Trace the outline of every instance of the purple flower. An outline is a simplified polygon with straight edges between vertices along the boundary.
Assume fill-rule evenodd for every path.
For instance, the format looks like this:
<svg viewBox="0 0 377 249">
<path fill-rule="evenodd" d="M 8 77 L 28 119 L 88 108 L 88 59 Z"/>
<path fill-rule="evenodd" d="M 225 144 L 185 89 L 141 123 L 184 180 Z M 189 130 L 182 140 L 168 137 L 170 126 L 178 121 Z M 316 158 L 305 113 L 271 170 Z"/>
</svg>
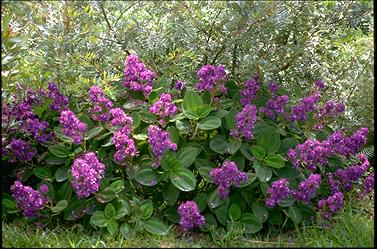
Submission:
<svg viewBox="0 0 377 249">
<path fill-rule="evenodd" d="M 161 130 L 162 129 L 157 126 L 151 125 L 149 125 L 148 130 L 148 142 L 150 145 L 153 153 L 155 157 L 160 158 L 166 150 L 170 149 L 175 150 L 177 149 L 177 144 L 171 142 L 170 137 L 168 132 Z M 159 164 L 158 162 L 152 166 L 157 167 L 158 168 Z"/>
<path fill-rule="evenodd" d="M 316 192 L 320 185 L 321 181 L 321 176 L 318 174 L 311 174 L 308 178 L 299 184 L 298 190 L 296 190 L 292 191 L 292 195 L 298 200 L 307 203 L 309 202 L 311 198 L 313 198 Z"/>
<path fill-rule="evenodd" d="M 285 105 L 288 103 L 288 96 L 284 95 L 282 96 L 280 96 L 272 98 L 267 101 L 267 103 L 266 107 L 261 107 L 259 110 L 259 112 L 265 113 L 267 117 L 272 118 L 270 119 L 275 119 L 277 114 L 283 113 Z"/>
<path fill-rule="evenodd" d="M 243 89 L 240 93 L 241 98 L 240 101 L 242 105 L 252 104 L 250 103 L 255 99 L 257 91 L 259 90 L 260 86 L 259 80 L 259 76 L 255 75 L 252 80 L 246 81 L 244 84 Z"/>
<path fill-rule="evenodd" d="M 118 162 L 122 162 L 126 157 L 132 157 L 136 156 L 137 152 L 137 150 L 135 146 L 134 140 L 129 137 L 129 133 L 128 129 L 120 129 L 114 133 L 113 140 L 115 146 L 117 151 L 114 155 L 114 160 Z"/>
<path fill-rule="evenodd" d="M 88 109 L 88 112 L 92 114 L 93 121 L 94 120 L 106 122 L 110 119 L 109 108 L 111 108 L 113 104 L 110 100 L 106 98 L 101 88 L 97 86 L 92 86 L 89 92 L 90 100 L 94 106 Z"/>
<path fill-rule="evenodd" d="M 224 161 L 221 167 L 222 168 L 215 168 L 211 170 L 210 175 L 214 183 L 218 186 L 217 191 L 218 194 L 220 198 L 223 198 L 229 195 L 229 190 L 232 185 L 239 187 L 242 182 L 246 182 L 248 178 L 247 174 L 238 170 L 236 163 L 231 161 Z"/>
<path fill-rule="evenodd" d="M 59 92 L 58 86 L 54 83 L 48 83 L 48 90 L 49 90 L 46 96 L 52 100 L 52 102 L 49 107 L 50 107 L 51 110 L 56 111 L 61 111 L 67 108 L 69 102 L 68 98 Z"/>
<path fill-rule="evenodd" d="M 15 181 L 11 188 L 10 187 L 12 194 L 13 198 L 15 199 L 18 207 L 19 208 L 23 211 L 23 215 L 30 218 L 34 217 L 38 217 L 40 216 L 38 212 L 38 211 L 42 209 L 44 205 L 48 202 L 48 198 L 43 194 L 48 193 L 46 192 L 37 191 L 32 188 L 29 186 L 25 186 L 19 181 Z"/>
<path fill-rule="evenodd" d="M 12 139 L 12 140 L 9 145 L 10 145 L 10 148 L 13 153 L 12 158 L 8 161 L 13 162 L 17 162 L 15 161 L 22 162 L 26 162 L 32 160 L 32 159 L 36 154 L 36 150 L 31 146 L 30 142 L 20 139 Z"/>
<path fill-rule="evenodd" d="M 203 215 L 201 215 L 199 209 L 197 205 L 194 201 L 188 201 L 180 204 L 178 208 L 178 212 L 180 217 L 180 221 L 179 223 L 183 230 L 187 231 L 191 230 L 196 227 L 200 227 L 205 224 L 205 219 Z"/>
<path fill-rule="evenodd" d="M 320 95 L 317 93 L 315 93 L 311 95 L 302 99 L 301 100 L 300 104 L 295 106 L 292 106 L 291 111 L 291 112 L 288 116 L 288 117 L 291 121 L 295 121 L 299 120 L 302 121 L 307 120 L 307 113 L 312 112 L 314 112 L 316 108 L 316 105 L 314 105 L 318 102 Z"/>
<path fill-rule="evenodd" d="M 319 122 L 324 123 L 325 121 L 326 120 L 337 117 L 345 110 L 345 107 L 343 103 L 341 102 L 335 103 L 334 101 L 330 100 L 323 105 L 325 106 L 318 106 L 317 108 L 317 112 L 314 116 L 314 119 L 318 120 Z"/>
<path fill-rule="evenodd" d="M 362 197 L 364 197 L 373 190 L 374 186 L 374 172 L 369 175 L 369 176 L 365 178 L 364 183 L 364 190 L 361 194 Z"/>
<path fill-rule="evenodd" d="M 184 81 L 180 80 L 178 80 L 175 85 L 174 88 L 180 91 L 184 90 L 186 88 L 185 83 Z"/>
<path fill-rule="evenodd" d="M 62 111 L 59 120 L 62 127 L 62 130 L 65 135 L 72 138 L 74 143 L 76 144 L 80 144 L 81 143 L 83 139 L 83 135 L 87 128 L 86 124 L 80 121 L 73 112 L 68 109 L 69 110 Z"/>
<path fill-rule="evenodd" d="M 271 187 L 267 188 L 267 193 L 270 197 L 266 199 L 266 205 L 271 208 L 275 206 L 280 201 L 286 198 L 291 194 L 291 190 L 289 188 L 289 183 L 287 179 L 283 178 L 280 179 L 273 182 L 272 181 Z"/>
<path fill-rule="evenodd" d="M 127 57 L 125 62 L 124 77 L 123 85 L 127 88 L 131 89 L 131 90 L 139 92 L 143 92 L 146 98 L 150 93 L 156 77 L 156 73 L 150 70 L 141 62 L 136 54 L 132 54 Z"/>
<path fill-rule="evenodd" d="M 328 183 L 330 187 L 331 193 L 334 194 L 338 192 L 340 192 L 340 184 L 339 180 L 336 180 L 333 173 L 329 173 L 327 174 L 328 178 Z"/>
<path fill-rule="evenodd" d="M 267 87 L 268 87 L 268 89 L 272 95 L 275 95 L 278 89 L 278 84 L 274 82 L 270 82 Z"/>
<path fill-rule="evenodd" d="M 161 118 L 168 117 L 172 116 L 176 114 L 178 110 L 175 104 L 173 103 L 172 102 L 171 95 L 168 93 L 162 93 L 158 101 L 154 102 L 153 107 L 152 105 L 149 109 L 150 112 L 155 114 L 161 117 Z"/>
<path fill-rule="evenodd" d="M 39 191 L 44 194 L 47 194 L 49 190 L 48 185 L 47 184 L 43 184 L 39 187 Z"/>
<path fill-rule="evenodd" d="M 328 220 L 329 219 L 339 210 L 343 207 L 343 193 L 341 192 L 337 192 L 330 196 L 326 199 L 323 199 L 318 202 L 318 207 L 320 210 L 322 214 L 322 217 Z"/>
<path fill-rule="evenodd" d="M 110 109 L 111 119 L 111 124 L 113 127 L 117 126 L 121 127 L 122 130 L 123 128 L 123 133 L 128 133 L 127 134 L 129 137 L 131 133 L 131 129 L 133 122 L 133 121 L 132 117 L 131 117 L 126 114 L 125 114 L 123 110 L 119 108 L 112 108 L 114 109 Z"/>
<path fill-rule="evenodd" d="M 254 125 L 256 121 L 256 113 L 257 113 L 255 105 L 251 105 L 247 104 L 241 111 L 237 113 L 236 118 L 237 124 L 236 128 L 231 131 L 230 135 L 237 138 L 238 137 L 243 136 L 248 140 L 252 139 L 253 137 L 252 131 L 254 127 Z"/>
<path fill-rule="evenodd" d="M 76 193 L 78 198 L 83 198 L 87 197 L 92 193 L 97 192 L 99 189 L 101 179 L 104 177 L 105 169 L 105 165 L 99 161 L 95 153 L 91 152 L 87 152 L 74 160 L 74 162 L 71 168 L 72 182 L 72 186 Z"/>
<path fill-rule="evenodd" d="M 228 93 L 227 92 L 227 88 L 225 87 L 226 79 L 227 81 L 227 76 L 225 71 L 225 67 L 222 65 L 218 65 L 217 67 L 210 65 L 206 65 L 202 67 L 201 67 L 198 72 L 197 74 L 199 78 L 199 83 L 196 84 L 195 89 L 197 91 L 202 91 L 204 90 L 210 92 L 213 97 L 218 91 L 219 91 L 224 94 Z"/>
<path fill-rule="evenodd" d="M 326 86 L 325 85 L 323 80 L 318 80 L 314 82 L 316 83 L 314 84 L 319 88 L 317 89 L 322 89 Z"/>
</svg>

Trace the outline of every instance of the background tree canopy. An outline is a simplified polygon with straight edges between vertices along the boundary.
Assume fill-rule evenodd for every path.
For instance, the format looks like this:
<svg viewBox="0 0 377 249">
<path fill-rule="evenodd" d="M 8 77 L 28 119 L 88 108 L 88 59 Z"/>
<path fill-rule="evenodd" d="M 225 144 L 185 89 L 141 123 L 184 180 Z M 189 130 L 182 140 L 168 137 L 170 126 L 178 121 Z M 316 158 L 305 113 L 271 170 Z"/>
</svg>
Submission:
<svg viewBox="0 0 377 249">
<path fill-rule="evenodd" d="M 102 87 L 109 96 L 114 98 L 114 83 L 122 81 L 124 60 L 127 54 L 136 52 L 147 65 L 156 71 L 159 78 L 174 81 L 180 79 L 193 86 L 198 80 L 195 72 L 204 64 L 224 64 L 230 78 L 240 85 L 256 73 L 261 76 L 262 82 L 275 81 L 285 86 L 286 91 L 297 98 L 307 94 L 306 89 L 317 79 L 323 79 L 327 86 L 325 98 L 345 101 L 347 113 L 336 121 L 337 126 L 353 131 L 364 125 L 370 129 L 370 136 L 374 135 L 373 90 L 374 85 L 373 6 L 373 1 L 330 1 L 308 2 L 272 1 L 223 2 L 217 1 L 158 2 L 98 1 L 87 2 L 55 1 L 39 2 L 2 2 L 2 98 L 7 98 L 9 94 L 17 91 L 17 84 L 36 88 L 55 81 L 69 97 L 79 99 L 86 95 L 90 85 L 96 84 Z"/>
</svg>

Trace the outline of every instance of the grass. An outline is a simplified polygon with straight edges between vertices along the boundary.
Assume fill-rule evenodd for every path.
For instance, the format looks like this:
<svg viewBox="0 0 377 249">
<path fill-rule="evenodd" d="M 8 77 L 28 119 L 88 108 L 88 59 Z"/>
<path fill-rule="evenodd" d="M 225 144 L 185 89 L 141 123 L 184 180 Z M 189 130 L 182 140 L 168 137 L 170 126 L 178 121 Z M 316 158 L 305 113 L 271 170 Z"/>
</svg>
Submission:
<svg viewBox="0 0 377 249">
<path fill-rule="evenodd" d="M 79 224 L 69 228 L 44 229 L 28 227 L 23 224 L 15 222 L 2 224 L 2 247 L 41 247 L 45 248 L 52 247 L 78 247 L 82 248 L 105 247 L 137 247 L 142 248 L 159 247 L 163 248 L 170 247 L 192 247 L 196 248 L 207 247 L 374 247 L 374 201 L 354 202 L 345 206 L 347 207 L 334 218 L 333 222 L 329 225 L 319 223 L 315 225 L 307 227 L 303 227 L 299 230 L 288 232 L 275 237 L 269 237 L 260 235 L 246 236 L 236 229 L 232 229 L 223 234 L 184 234 L 180 236 L 171 231 L 165 236 L 158 236 L 142 234 L 138 237 L 132 240 L 126 240 L 120 236 L 115 238 L 105 233 L 102 234 L 97 230 L 90 233 L 85 232 Z"/>
</svg>

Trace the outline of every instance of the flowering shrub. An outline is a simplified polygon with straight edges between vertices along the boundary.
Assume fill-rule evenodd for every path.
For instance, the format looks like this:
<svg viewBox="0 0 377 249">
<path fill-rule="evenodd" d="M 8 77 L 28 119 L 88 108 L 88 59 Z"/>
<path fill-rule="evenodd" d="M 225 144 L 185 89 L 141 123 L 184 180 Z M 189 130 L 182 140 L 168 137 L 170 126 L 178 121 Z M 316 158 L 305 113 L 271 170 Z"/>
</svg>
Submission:
<svg viewBox="0 0 377 249">
<path fill-rule="evenodd" d="M 255 233 L 273 226 L 289 228 L 315 218 L 328 220 L 342 208 L 348 192 L 357 190 L 363 199 L 374 189 L 374 172 L 366 156 L 359 153 L 365 144 L 368 129 L 362 128 L 352 134 L 331 128 L 331 120 L 345 111 L 344 103 L 321 99 L 320 91 L 324 91 L 325 83 L 319 79 L 302 99 L 287 97 L 275 81 L 264 85 L 256 74 L 240 86 L 228 80 L 224 66 L 206 65 L 198 70 L 198 82 L 194 88 L 182 80 L 176 82 L 158 79 L 156 73 L 146 67 L 136 55 L 130 55 L 125 62 L 124 81 L 118 86 L 118 101 L 111 101 L 99 86 L 91 86 L 82 105 L 73 105 L 54 83 L 48 84 L 47 89 L 27 90 L 25 96 L 2 104 L 2 159 L 14 168 L 17 178 L 10 188 L 11 194 L 3 197 L 4 210 L 8 213 L 18 213 L 46 224 L 58 216 L 68 221 L 82 222 L 86 227 L 105 227 L 110 234 L 121 233 L 126 239 L 143 230 L 157 234 L 167 234 L 168 224 L 175 223 L 185 231 L 201 230 L 208 231 L 233 223 L 240 225 L 246 233 Z M 126 100 L 120 100 L 124 91 L 134 91 Z"/>
</svg>

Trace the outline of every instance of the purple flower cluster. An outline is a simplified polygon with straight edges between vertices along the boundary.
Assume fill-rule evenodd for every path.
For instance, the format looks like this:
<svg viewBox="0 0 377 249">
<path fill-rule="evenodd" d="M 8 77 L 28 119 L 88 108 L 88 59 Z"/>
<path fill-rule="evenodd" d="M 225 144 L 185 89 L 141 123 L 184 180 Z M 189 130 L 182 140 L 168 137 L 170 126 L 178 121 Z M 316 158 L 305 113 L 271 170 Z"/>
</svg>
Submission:
<svg viewBox="0 0 377 249">
<path fill-rule="evenodd" d="M 289 120 L 294 121 L 300 120 L 301 121 L 307 120 L 307 113 L 316 111 L 316 103 L 318 102 L 320 95 L 319 93 L 313 93 L 313 94 L 302 99 L 301 100 L 299 105 L 293 106 L 292 105 L 291 111 L 287 116 Z"/>
<path fill-rule="evenodd" d="M 180 221 L 179 223 L 183 230 L 187 231 L 191 230 L 196 227 L 200 227 L 205 224 L 205 219 L 203 215 L 201 215 L 199 209 L 197 205 L 194 201 L 188 201 L 180 204 L 178 208 L 178 212 L 180 217 Z"/>
<path fill-rule="evenodd" d="M 15 162 L 17 161 L 22 162 L 26 162 L 32 160 L 32 159 L 36 154 L 36 149 L 31 146 L 30 142 L 20 139 L 13 139 L 10 143 L 9 145 L 12 152 L 13 152 L 12 156 L 13 157 L 8 160 L 11 162 Z"/>
<path fill-rule="evenodd" d="M 215 168 L 211 170 L 210 175 L 214 183 L 218 186 L 217 189 L 218 197 L 223 198 L 229 195 L 229 190 L 232 185 L 239 187 L 242 182 L 246 182 L 248 178 L 248 175 L 244 172 L 239 171 L 235 162 L 229 161 L 224 161 L 221 167 L 222 168 Z"/>
<path fill-rule="evenodd" d="M 114 109 L 110 109 L 111 119 L 110 117 L 111 122 L 111 126 L 116 127 L 121 127 L 122 129 L 126 129 L 129 131 L 126 133 L 130 134 L 131 132 L 131 127 L 133 123 L 133 121 L 132 117 L 128 116 L 122 109 L 118 108 L 112 108 Z"/>
<path fill-rule="evenodd" d="M 152 151 L 154 155 L 158 159 L 162 156 L 165 151 L 169 149 L 176 150 L 177 148 L 177 144 L 171 142 L 170 137 L 168 132 L 164 131 L 159 127 L 154 125 L 149 125 L 148 130 L 148 142 L 151 146 Z M 153 165 L 155 168 L 159 166 L 159 162 L 155 162 Z"/>
<path fill-rule="evenodd" d="M 342 131 L 336 131 L 325 140 L 321 142 L 313 139 L 309 139 L 302 144 L 298 144 L 295 149 L 289 149 L 287 155 L 289 159 L 294 167 L 298 167 L 300 163 L 304 164 L 308 169 L 314 172 L 318 164 L 323 165 L 327 165 L 328 161 L 328 157 L 338 154 L 348 158 L 350 155 L 355 154 L 359 151 L 366 142 L 366 136 L 368 132 L 368 128 L 361 128 L 349 137 L 345 137 Z"/>
<path fill-rule="evenodd" d="M 276 95 L 278 88 L 279 87 L 277 83 L 273 82 L 270 82 L 267 87 L 271 94 L 274 96 Z"/>
<path fill-rule="evenodd" d="M 179 91 L 183 91 L 186 87 L 185 82 L 181 80 L 178 80 L 175 85 L 175 86 L 173 87 Z"/>
<path fill-rule="evenodd" d="M 370 166 L 370 164 L 366 157 L 362 154 L 360 154 L 359 156 L 360 162 L 360 164 L 355 165 L 351 165 L 351 166 L 345 169 L 337 169 L 336 173 L 335 174 L 338 178 L 342 185 L 345 191 L 350 191 L 352 188 L 352 182 L 356 181 L 367 171 Z"/>
<path fill-rule="evenodd" d="M 368 176 L 365 178 L 364 183 L 364 190 L 361 194 L 362 198 L 363 198 L 369 193 L 373 190 L 374 186 L 374 172 L 372 173 Z"/>
<path fill-rule="evenodd" d="M 323 199 L 318 202 L 318 207 L 320 210 L 322 214 L 322 217 L 328 220 L 339 210 L 343 207 L 343 193 L 341 192 L 337 192 L 335 193 L 327 198 L 328 199 Z"/>
<path fill-rule="evenodd" d="M 164 119 L 162 118 L 172 116 L 176 114 L 178 110 L 176 106 L 172 101 L 171 95 L 168 93 L 162 93 L 158 101 L 154 102 L 153 106 L 150 107 L 149 110 L 152 113 L 156 114 L 161 117 L 160 124 L 163 125 L 164 123 Z"/>
<path fill-rule="evenodd" d="M 316 192 L 320 185 L 321 181 L 321 175 L 319 174 L 311 174 L 308 178 L 299 184 L 298 190 L 293 190 L 292 193 L 293 197 L 300 201 L 307 203 L 313 198 Z"/>
<path fill-rule="evenodd" d="M 225 67 L 222 65 L 214 66 L 210 65 L 206 65 L 202 67 L 201 67 L 198 72 L 197 74 L 199 78 L 199 84 L 198 82 L 195 86 L 195 91 L 200 91 L 204 90 L 210 92 L 212 96 L 216 94 L 218 90 L 222 93 L 225 94 L 227 93 L 227 88 L 225 87 L 226 79 L 227 81 L 227 76 L 225 71 Z"/>
<path fill-rule="evenodd" d="M 56 111 L 61 111 L 66 109 L 68 105 L 69 101 L 67 97 L 60 93 L 58 87 L 55 83 L 49 83 L 48 86 L 48 90 L 49 90 L 46 96 L 52 100 L 52 102 L 49 107 L 50 107 L 51 110 Z"/>
<path fill-rule="evenodd" d="M 87 197 L 92 193 L 97 192 L 99 189 L 101 179 L 104 177 L 105 169 L 105 165 L 99 161 L 95 153 L 91 152 L 87 152 L 74 160 L 74 162 L 71 168 L 72 182 L 72 186 L 76 193 L 78 198 L 83 198 Z"/>
<path fill-rule="evenodd" d="M 287 155 L 291 161 L 293 166 L 296 168 L 298 167 L 300 162 L 304 163 L 308 169 L 314 172 L 317 164 L 324 165 L 328 164 L 328 156 L 332 155 L 332 150 L 328 147 L 326 142 L 320 142 L 313 139 L 309 139 L 302 144 L 298 144 L 295 149 L 289 149 Z"/>
<path fill-rule="evenodd" d="M 49 200 L 46 194 L 48 191 L 48 186 L 44 184 L 40 188 L 39 190 L 35 190 L 29 186 L 25 186 L 19 181 L 15 181 L 13 185 L 12 185 L 10 189 L 13 197 L 16 201 L 18 208 L 22 209 L 24 216 L 30 218 L 39 216 L 38 211 L 42 209 L 43 207 Z"/>
<path fill-rule="evenodd" d="M 105 122 L 109 120 L 110 119 L 109 108 L 111 108 L 113 104 L 110 100 L 106 98 L 103 91 L 100 87 L 96 86 L 92 86 L 89 92 L 90 100 L 94 106 L 88 109 L 88 112 L 91 113 L 93 120 L 101 121 Z"/>
<path fill-rule="evenodd" d="M 330 187 L 331 193 L 332 194 L 336 194 L 334 193 L 340 192 L 340 184 L 339 180 L 335 179 L 335 177 L 333 173 L 328 173 L 327 176 L 328 177 L 327 180 Z"/>
<path fill-rule="evenodd" d="M 315 120 L 319 121 L 318 123 L 314 125 L 315 130 L 316 129 L 322 129 L 326 120 L 339 116 L 343 111 L 344 113 L 345 108 L 344 104 L 341 102 L 335 103 L 334 101 L 330 100 L 329 100 L 322 106 L 317 107 L 317 112 L 314 116 Z"/>
<path fill-rule="evenodd" d="M 324 81 L 322 80 L 318 80 L 315 82 L 316 88 L 317 86 L 319 90 L 324 89 L 325 85 Z"/>
<path fill-rule="evenodd" d="M 252 131 L 254 127 L 254 125 L 256 121 L 256 116 L 257 112 L 256 107 L 257 106 L 248 104 L 244 106 L 245 107 L 241 110 L 242 111 L 237 113 L 236 117 L 236 121 L 237 123 L 236 128 L 231 131 L 230 135 L 237 138 L 238 137 L 243 136 L 246 138 L 245 139 L 249 140 L 253 138 L 253 134 Z"/>
<path fill-rule="evenodd" d="M 260 86 L 259 80 L 259 76 L 255 75 L 252 80 L 249 80 L 244 83 L 243 89 L 240 93 L 241 98 L 240 101 L 242 105 L 252 104 L 250 103 L 255 99 L 257 91 L 259 90 Z"/>
<path fill-rule="evenodd" d="M 130 136 L 127 131 L 126 129 L 120 129 L 115 132 L 113 137 L 113 141 L 117 151 L 114 155 L 114 160 L 118 162 L 122 162 L 126 157 L 132 157 L 136 156 L 137 150 L 135 146 L 134 140 L 130 138 Z"/>
<path fill-rule="evenodd" d="M 288 96 L 284 95 L 282 96 L 278 96 L 275 98 L 270 98 L 267 102 L 267 103 L 266 107 L 261 107 L 259 110 L 259 112 L 265 113 L 266 116 L 272 119 L 275 119 L 277 115 L 284 112 L 284 108 L 285 106 L 288 102 Z"/>
<path fill-rule="evenodd" d="M 66 110 L 61 112 L 60 118 L 59 120 L 62 127 L 62 130 L 65 135 L 72 138 L 74 143 L 76 144 L 80 144 L 82 142 L 83 138 L 83 134 L 86 130 L 87 127 L 86 124 L 80 121 L 73 112 L 68 109 Z"/>
<path fill-rule="evenodd" d="M 289 183 L 287 179 L 286 178 L 282 178 L 273 182 L 272 181 L 271 187 L 267 188 L 267 193 L 270 197 L 266 199 L 266 202 L 265 202 L 267 206 L 272 208 L 273 207 L 280 201 L 286 198 L 291 194 L 291 190 L 289 188 Z"/>
<path fill-rule="evenodd" d="M 48 140 L 52 138 L 53 134 L 54 133 L 49 133 L 47 132 L 48 126 L 49 125 L 47 121 L 41 121 L 37 118 L 28 118 L 22 123 L 21 130 L 22 130 L 27 134 L 31 134 L 37 141 L 43 144 L 44 143 Z"/>
<path fill-rule="evenodd" d="M 123 85 L 131 90 L 139 92 L 143 92 L 145 97 L 146 97 L 151 93 L 153 84 L 156 77 L 156 73 L 150 70 L 141 62 L 136 54 L 132 54 L 127 57 L 125 62 L 124 77 Z"/>
</svg>

